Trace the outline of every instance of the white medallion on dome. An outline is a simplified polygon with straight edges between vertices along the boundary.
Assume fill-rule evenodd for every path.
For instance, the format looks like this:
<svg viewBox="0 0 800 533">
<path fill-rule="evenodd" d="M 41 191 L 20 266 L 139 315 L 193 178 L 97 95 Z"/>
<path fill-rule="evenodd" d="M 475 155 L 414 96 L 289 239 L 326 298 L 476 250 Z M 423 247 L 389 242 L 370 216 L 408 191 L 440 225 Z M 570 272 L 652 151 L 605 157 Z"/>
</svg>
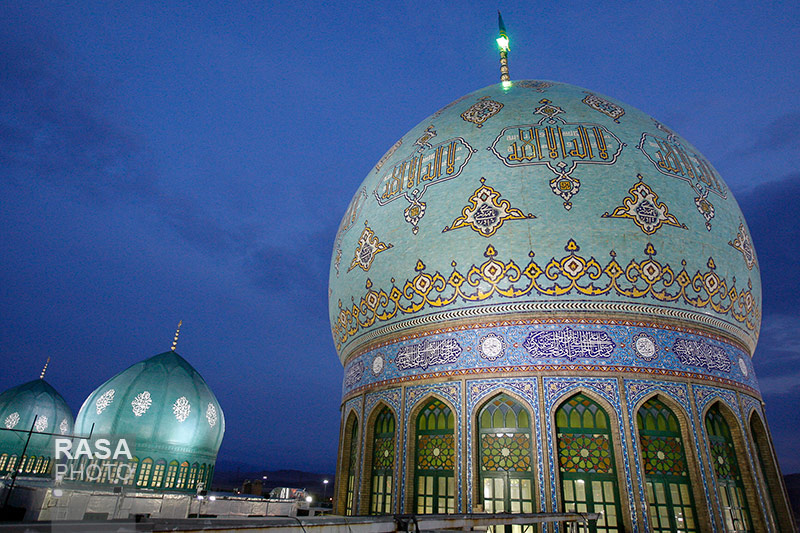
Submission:
<svg viewBox="0 0 800 533">
<path fill-rule="evenodd" d="M 629 189 L 630 196 L 623 199 L 622 206 L 617 206 L 611 215 L 607 212 L 602 215 L 603 218 L 630 218 L 645 234 L 652 235 L 665 224 L 679 228 L 686 229 L 685 225 L 679 222 L 675 216 L 669 213 L 668 208 L 665 203 L 659 203 L 659 197 L 649 186 L 642 181 L 643 177 L 638 175 L 639 182 Z"/>
<path fill-rule="evenodd" d="M 366 272 L 370 269 L 372 262 L 377 254 L 393 247 L 393 245 L 382 242 L 368 225 L 368 221 L 365 221 L 365 227 L 358 241 L 354 256 L 348 272 L 357 267 Z"/>
<path fill-rule="evenodd" d="M 60 433 L 63 435 L 67 434 L 69 427 L 68 422 L 66 418 L 63 418 L 59 426 Z"/>
<path fill-rule="evenodd" d="M 619 119 L 625 114 L 625 110 L 620 106 L 601 97 L 591 93 L 587 93 L 582 102 L 591 108 L 612 118 L 614 122 L 618 124 L 620 123 Z"/>
<path fill-rule="evenodd" d="M 47 429 L 48 425 L 48 417 L 44 415 L 39 415 L 36 420 L 34 427 L 37 432 L 43 432 Z"/>
<path fill-rule="evenodd" d="M 742 222 L 739 225 L 737 234 L 733 241 L 729 241 L 728 244 L 740 252 L 743 256 L 748 270 L 752 270 L 756 263 L 756 255 L 749 235 Z"/>
<path fill-rule="evenodd" d="M 20 416 L 18 412 L 14 412 L 7 416 L 4 422 L 6 429 L 12 429 L 16 427 L 20 420 Z"/>
<path fill-rule="evenodd" d="M 213 428 L 216 424 L 218 420 L 217 410 L 213 404 L 209 403 L 207 407 L 205 415 L 210 428 Z"/>
<path fill-rule="evenodd" d="M 108 390 L 99 397 L 97 399 L 95 403 L 96 409 L 96 413 L 99 415 L 113 402 L 115 394 L 115 389 L 114 388 Z"/>
<path fill-rule="evenodd" d="M 463 120 L 473 123 L 479 128 L 481 128 L 484 122 L 498 113 L 503 107 L 502 103 L 492 100 L 488 96 L 484 96 L 460 115 Z"/>
<path fill-rule="evenodd" d="M 419 222 L 425 214 L 424 204 L 422 198 L 429 187 L 458 177 L 476 151 L 461 137 L 453 138 L 431 146 L 429 142 L 432 137 L 429 133 L 420 138 L 426 141 L 414 143 L 419 147 L 415 153 L 386 170 L 374 191 L 374 195 L 379 205 L 384 206 L 393 201 L 402 198 L 411 205 L 404 212 L 404 219 L 411 224 L 413 233 L 417 234 Z"/>
<path fill-rule="evenodd" d="M 372 373 L 376 376 L 380 375 L 384 368 L 385 364 L 385 360 L 384 355 L 379 353 L 373 358 L 372 365 Z"/>
<path fill-rule="evenodd" d="M 478 350 L 482 358 L 493 362 L 503 356 L 506 344 L 504 338 L 498 334 L 491 332 L 479 339 Z"/>
<path fill-rule="evenodd" d="M 510 202 L 504 199 L 500 200 L 500 193 L 490 186 L 485 185 L 485 178 L 481 177 L 481 185 L 468 200 L 471 204 L 464 207 L 460 216 L 453 221 L 450 226 L 446 226 L 441 232 L 445 232 L 465 227 L 469 227 L 474 231 L 485 237 L 493 236 L 506 220 L 532 219 L 537 218 L 530 213 L 526 214 L 516 208 L 511 207 Z"/>
<path fill-rule="evenodd" d="M 649 362 L 655 360 L 658 354 L 658 346 L 654 337 L 646 333 L 641 332 L 633 337 L 632 348 L 637 357 Z"/>
<path fill-rule="evenodd" d="M 176 419 L 180 422 L 186 421 L 191 412 L 191 404 L 185 396 L 181 396 L 183 397 L 178 398 L 173 405 L 172 409 Z"/>
<path fill-rule="evenodd" d="M 131 403 L 132 409 L 133 414 L 138 417 L 142 416 L 149 409 L 152 404 L 152 399 L 149 391 L 143 391 L 137 395 Z"/>
<path fill-rule="evenodd" d="M 613 165 L 626 145 L 603 125 L 592 123 L 570 123 L 559 116 L 567 113 L 547 99 L 542 99 L 539 106 L 533 113 L 542 116 L 536 123 L 519 125 L 503 128 L 488 149 L 509 168 L 532 165 L 544 165 L 556 176 L 550 182 L 550 186 L 554 193 L 564 200 L 564 208 L 568 210 L 572 207 L 571 198 L 577 194 L 580 188 L 580 179 L 573 175 L 579 165 L 597 164 L 604 165 Z"/>
</svg>

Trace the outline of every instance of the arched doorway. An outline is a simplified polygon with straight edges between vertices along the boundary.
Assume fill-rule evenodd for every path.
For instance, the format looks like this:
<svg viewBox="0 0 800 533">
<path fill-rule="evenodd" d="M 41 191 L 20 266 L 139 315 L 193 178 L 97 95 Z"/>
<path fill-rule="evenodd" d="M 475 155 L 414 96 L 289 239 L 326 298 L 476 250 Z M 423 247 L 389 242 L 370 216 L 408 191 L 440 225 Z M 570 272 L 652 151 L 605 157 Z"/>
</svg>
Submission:
<svg viewBox="0 0 800 533">
<path fill-rule="evenodd" d="M 487 402 L 478 415 L 480 479 L 484 509 L 488 513 L 510 512 L 515 513 L 533 513 L 534 476 L 532 468 L 532 446 L 530 414 L 520 403 L 508 395 L 500 394 Z"/>
<path fill-rule="evenodd" d="M 370 514 L 392 514 L 392 502 L 394 471 L 395 441 L 395 418 L 392 412 L 388 407 L 384 406 L 376 417 L 373 438 L 372 477 L 371 483 Z"/>
<path fill-rule="evenodd" d="M 348 448 L 347 471 L 346 479 L 345 508 L 344 515 L 355 515 L 355 509 L 354 505 L 355 501 L 356 473 L 358 450 L 358 420 L 352 415 L 350 422 L 351 428 L 349 434 L 349 440 L 345 443 Z"/>
<path fill-rule="evenodd" d="M 655 533 L 667 533 L 671 532 L 692 533 L 698 531 L 697 517 L 687 462 L 679 422 L 673 411 L 657 398 L 651 398 L 642 405 L 637 413 L 637 424 L 640 440 L 651 531 Z"/>
<path fill-rule="evenodd" d="M 717 403 L 710 408 L 705 417 L 705 423 L 708 436 L 708 442 L 712 465 L 717 484 L 720 505 L 726 532 L 752 532 L 752 524 L 741 472 L 738 463 L 730 427 L 723 416 Z"/>
<path fill-rule="evenodd" d="M 455 512 L 455 483 L 454 479 L 455 463 L 455 441 L 454 437 L 455 419 L 452 411 L 443 401 L 433 398 L 423 407 L 416 420 L 415 465 L 414 483 L 415 491 L 415 500 L 414 507 L 417 514 L 442 514 Z"/>
<path fill-rule="evenodd" d="M 565 511 L 590 512 L 603 513 L 597 523 L 588 525 L 590 533 L 609 533 L 622 531 L 622 522 L 612 437 L 608 416 L 601 406 L 584 394 L 577 394 L 562 403 L 556 413 L 558 459 L 561 481 L 561 497 Z"/>
</svg>

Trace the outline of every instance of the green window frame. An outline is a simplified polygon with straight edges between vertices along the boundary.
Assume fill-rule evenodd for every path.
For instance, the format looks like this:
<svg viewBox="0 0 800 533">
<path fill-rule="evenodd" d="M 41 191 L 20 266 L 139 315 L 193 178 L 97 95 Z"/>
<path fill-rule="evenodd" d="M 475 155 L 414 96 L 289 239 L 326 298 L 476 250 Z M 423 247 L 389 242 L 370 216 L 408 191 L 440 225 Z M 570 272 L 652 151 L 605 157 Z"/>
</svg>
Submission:
<svg viewBox="0 0 800 533">
<path fill-rule="evenodd" d="M 189 464 L 186 460 L 180 464 L 177 478 L 176 487 L 178 489 L 184 489 L 187 487 L 185 486 L 189 468 Z"/>
<path fill-rule="evenodd" d="M 642 465 L 644 472 L 650 526 L 653 533 L 694 533 L 698 531 L 697 515 L 679 421 L 673 411 L 657 398 L 651 398 L 642 405 L 637 413 L 637 422 L 642 454 Z"/>
<path fill-rule="evenodd" d="M 587 525 L 589 533 L 604 533 L 621 532 L 623 528 L 612 435 L 609 416 L 600 405 L 580 392 L 563 402 L 556 412 L 557 451 L 561 485 L 561 499 L 565 511 L 590 512 L 602 513 L 598 522 Z"/>
<path fill-rule="evenodd" d="M 150 476 L 153 465 L 153 460 L 150 458 L 146 458 L 141 461 L 137 480 L 136 485 L 142 487 L 147 486 L 150 479 Z"/>
<path fill-rule="evenodd" d="M 175 481 L 178 468 L 178 463 L 175 459 L 169 463 L 167 471 L 166 478 L 164 484 L 164 488 L 168 489 L 172 489 L 175 485 Z"/>
<path fill-rule="evenodd" d="M 375 422 L 373 440 L 373 450 L 372 473 L 370 507 L 370 515 L 392 514 L 392 502 L 394 474 L 395 439 L 395 417 L 389 408 L 384 406 L 379 413 Z"/>
<path fill-rule="evenodd" d="M 166 465 L 165 460 L 161 459 L 156 462 L 154 467 L 153 474 L 150 484 L 150 488 L 160 488 L 162 484 L 164 476 Z"/>
<path fill-rule="evenodd" d="M 725 530 L 729 532 L 752 532 L 752 523 L 741 473 L 736 455 L 730 427 L 721 412 L 718 404 L 714 404 L 706 414 L 705 423 L 708 436 L 708 445 L 717 486 L 720 508 L 722 514 Z"/>
<path fill-rule="evenodd" d="M 510 512 L 515 513 L 534 513 L 534 477 L 532 468 L 533 458 L 531 422 L 530 414 L 524 406 L 509 395 L 502 393 L 489 400 L 478 413 L 479 440 L 478 444 L 483 507 L 486 513 Z"/>
<path fill-rule="evenodd" d="M 416 427 L 414 491 L 415 497 L 414 507 L 417 514 L 442 514 L 455 513 L 455 419 L 452 410 L 441 400 L 431 399 L 422 409 L 417 417 Z"/>
</svg>

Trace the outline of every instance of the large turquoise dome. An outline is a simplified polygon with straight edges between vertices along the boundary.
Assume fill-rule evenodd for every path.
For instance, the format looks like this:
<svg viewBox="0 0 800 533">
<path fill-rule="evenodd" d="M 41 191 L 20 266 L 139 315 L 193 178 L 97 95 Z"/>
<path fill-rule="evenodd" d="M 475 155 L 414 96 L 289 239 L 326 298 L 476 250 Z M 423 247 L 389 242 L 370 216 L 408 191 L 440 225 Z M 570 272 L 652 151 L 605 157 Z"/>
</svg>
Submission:
<svg viewBox="0 0 800 533">
<path fill-rule="evenodd" d="M 12 470 L 15 464 L 24 474 L 47 475 L 51 469 L 54 447 L 52 434 L 68 435 L 72 432 L 74 421 L 72 412 L 61 395 L 48 383 L 43 379 L 37 379 L 12 388 L 0 394 L 0 421 L 5 429 L 21 431 L 0 431 L 0 474 Z M 34 432 L 27 447 L 25 465 L 20 459 L 28 434 L 32 427 Z"/>
<path fill-rule="evenodd" d="M 329 307 L 334 339 L 343 363 L 350 363 L 370 349 L 406 333 L 513 317 L 614 317 L 693 326 L 722 337 L 752 355 L 762 318 L 759 268 L 745 221 L 733 196 L 715 169 L 690 143 L 653 118 L 614 99 L 563 83 L 527 80 L 488 87 L 461 98 L 425 119 L 387 151 L 357 191 L 338 230 L 330 273 Z M 356 366 L 355 375 L 373 364 L 372 358 Z M 516 346 L 528 358 L 539 352 L 522 349 L 523 337 Z M 748 381 L 749 366 L 737 374 Z M 386 356 L 374 364 L 382 369 Z"/>
<path fill-rule="evenodd" d="M 102 384 L 86 399 L 76 419 L 76 431 L 87 435 L 94 424 L 94 435 L 114 435 L 134 440 L 138 471 L 136 477 L 137 485 L 155 488 L 180 489 L 195 489 L 201 469 L 209 479 L 225 431 L 225 422 L 222 410 L 216 398 L 200 374 L 183 358 L 174 351 L 168 351 L 135 364 Z M 151 474 L 159 480 L 155 485 Z M 170 478 L 170 464 L 174 467 Z"/>
</svg>

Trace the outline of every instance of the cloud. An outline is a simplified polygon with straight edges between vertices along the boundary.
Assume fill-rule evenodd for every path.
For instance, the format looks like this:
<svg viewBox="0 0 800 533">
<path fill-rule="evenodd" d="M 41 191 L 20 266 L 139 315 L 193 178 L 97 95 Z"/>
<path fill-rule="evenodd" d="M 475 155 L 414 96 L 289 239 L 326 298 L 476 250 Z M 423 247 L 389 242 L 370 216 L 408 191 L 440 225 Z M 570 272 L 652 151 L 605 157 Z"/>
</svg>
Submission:
<svg viewBox="0 0 800 533">
<path fill-rule="evenodd" d="M 750 153 L 759 152 L 763 150 L 773 150 L 784 149 L 792 147 L 796 148 L 800 147 L 800 130 L 796 127 L 800 120 L 800 111 L 791 111 L 778 117 L 761 129 L 758 133 L 749 151 Z"/>
<path fill-rule="evenodd" d="M 791 315 L 800 309 L 800 272 L 797 268 L 797 259 L 800 255 L 800 226 L 797 219 L 798 212 L 796 206 L 800 206 L 800 173 L 794 172 L 780 179 L 762 184 L 737 197 L 748 224 L 758 256 L 763 285 L 764 314 L 778 314 Z"/>
<path fill-rule="evenodd" d="M 0 40 L 0 161 L 5 179 L 20 183 L 39 180 L 62 186 L 100 202 L 120 194 L 152 194 L 155 175 L 141 140 L 101 111 L 104 101 L 104 90 L 71 64 L 67 50 L 56 41 L 41 35 L 26 35 L 22 32 L 4 32 Z"/>
</svg>

